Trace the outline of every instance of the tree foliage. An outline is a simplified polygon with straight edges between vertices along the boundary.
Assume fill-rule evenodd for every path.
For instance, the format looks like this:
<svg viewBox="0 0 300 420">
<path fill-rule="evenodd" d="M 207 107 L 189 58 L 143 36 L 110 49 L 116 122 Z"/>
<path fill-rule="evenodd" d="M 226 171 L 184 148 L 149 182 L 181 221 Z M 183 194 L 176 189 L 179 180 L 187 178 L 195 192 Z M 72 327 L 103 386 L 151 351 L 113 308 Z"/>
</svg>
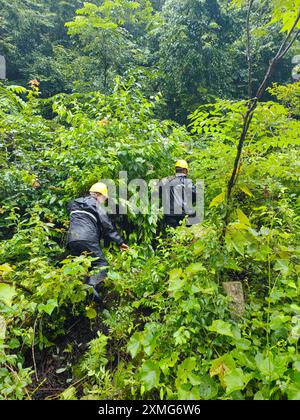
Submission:
<svg viewBox="0 0 300 420">
<path fill-rule="evenodd" d="M 300 135 L 299 105 L 300 83 L 274 83 L 255 108 L 242 148 L 229 210 L 226 201 L 226 194 L 249 105 L 245 54 L 247 39 L 245 24 L 249 1 L 235 0 L 230 8 L 227 1 L 98 1 L 93 3 L 69 2 L 0 2 L 4 11 L 1 21 L 1 47 L 8 56 L 10 81 L 0 84 L 0 399 L 36 399 L 45 378 L 41 378 L 40 359 L 49 357 L 63 391 L 50 395 L 61 400 L 87 399 L 256 400 L 300 399 L 299 321 L 300 229 L 299 157 Z M 66 205 L 69 200 L 87 193 L 91 185 L 101 179 L 113 179 L 120 185 L 119 171 L 127 171 L 129 181 L 139 178 L 149 183 L 172 174 L 175 160 L 184 157 L 189 161 L 191 179 L 205 179 L 205 221 L 199 226 L 161 229 L 161 211 L 133 213 L 131 199 L 136 191 L 131 189 L 127 198 L 129 215 L 116 214 L 113 220 L 131 247 L 127 253 L 118 253 L 112 244 L 106 244 L 105 254 L 109 267 L 100 315 L 92 301 L 85 280 L 91 269 L 92 257 L 70 257 L 65 247 L 65 235 L 68 228 Z M 270 53 L 277 50 L 284 37 L 297 35 L 299 1 L 271 0 L 264 17 L 257 16 L 267 2 L 253 2 L 251 10 L 251 52 L 254 85 L 265 73 Z M 232 304 L 223 289 L 223 282 L 240 281 L 244 287 L 246 307 L 242 315 L 233 314 Z M 88 340 L 79 352 L 77 340 L 83 333 L 77 325 L 78 318 L 88 322 Z M 286 80 L 288 58 L 276 77 Z M 183 121 L 189 114 L 187 127 L 164 116 L 170 116 Z M 69 339 L 71 330 L 76 330 L 76 341 Z M 32 45 L 24 41 L 32 31 Z M 25 77 L 24 86 L 12 82 Z M 15 31 L 8 31 L 11 22 L 15 22 Z M 229 71 L 238 63 L 237 72 Z M 258 32 L 261 20 L 265 26 Z M 70 36 L 65 32 L 65 20 Z"/>
<path fill-rule="evenodd" d="M 148 179 L 165 176 L 175 159 L 188 149 L 191 154 L 192 177 L 206 179 L 206 222 L 191 229 L 182 227 L 167 237 L 158 237 L 156 247 L 144 247 L 155 237 L 157 220 L 142 216 L 130 215 L 127 222 L 120 218 L 116 221 L 127 233 L 132 248 L 127 255 L 107 254 L 111 267 L 107 281 L 107 308 L 103 313 L 107 332 L 92 341 L 73 382 L 84 379 L 84 398 L 152 398 L 155 393 L 166 399 L 261 399 L 296 398 L 299 391 L 297 341 L 299 337 L 299 307 L 298 296 L 300 208 L 296 185 L 299 179 L 298 153 L 300 128 L 296 108 L 284 106 L 286 96 L 297 95 L 299 86 L 274 86 L 271 92 L 284 103 L 268 102 L 259 105 L 249 135 L 251 141 L 243 153 L 243 167 L 234 197 L 235 208 L 228 226 L 224 247 L 220 241 L 224 197 L 216 199 L 226 185 L 242 121 L 240 115 L 247 104 L 220 100 L 213 104 L 201 106 L 191 117 L 192 137 L 181 128 L 167 121 L 163 123 L 153 118 L 155 102 L 143 98 L 133 80 L 128 87 L 119 80 L 114 94 L 59 95 L 50 100 L 57 118 L 49 120 L 40 115 L 45 101 L 38 99 L 38 88 L 2 88 L 1 94 L 2 182 L 7 187 L 1 192 L 2 238 L 0 250 L 1 272 L 0 304 L 6 332 L 2 334 L 2 398 L 26 398 L 32 375 L 20 349 L 49 346 L 62 331 L 68 312 L 81 313 L 93 319 L 97 313 L 85 304 L 86 291 L 83 281 L 91 262 L 87 257 L 74 258 L 65 257 L 62 240 L 66 227 L 65 204 L 69 199 L 86 191 L 91 183 L 103 177 L 116 178 L 119 170 L 128 170 L 130 179 L 144 175 Z M 239 321 L 232 322 L 227 301 L 220 289 L 220 280 L 242 279 L 247 293 L 247 311 Z M 109 370 L 105 347 L 108 339 L 112 348 L 117 348 L 122 360 L 115 370 Z M 72 385 L 62 394 L 61 399 L 78 398 L 76 385 Z M 21 382 L 17 384 L 12 378 L 17 374 Z"/>
<path fill-rule="evenodd" d="M 47 97 L 57 93 L 85 92 L 99 89 L 106 93 L 112 93 L 115 75 L 123 76 L 138 69 L 144 72 L 143 89 L 150 92 L 161 90 L 166 100 L 161 109 L 165 116 L 185 123 L 187 115 L 195 109 L 199 103 L 210 103 L 215 96 L 229 99 L 245 97 L 247 93 L 246 40 L 246 21 L 247 2 L 233 2 L 229 8 L 227 0 L 202 1 L 182 0 L 176 3 L 167 1 L 160 2 L 145 0 L 139 1 L 115 2 L 98 0 L 93 2 L 40 1 L 39 3 L 2 0 L 0 4 L 2 12 L 0 52 L 6 56 L 8 67 L 8 80 L 25 85 L 29 80 L 36 79 L 41 80 L 42 94 Z M 251 23 L 253 66 L 253 83 L 258 84 L 263 74 L 263 68 L 273 55 L 283 36 L 280 30 L 274 32 L 275 25 L 286 32 L 297 9 L 297 3 L 274 2 L 254 2 Z M 273 81 L 281 83 L 291 79 L 291 55 L 274 72 Z M 18 28 L 10 32 L 9 27 Z"/>
</svg>

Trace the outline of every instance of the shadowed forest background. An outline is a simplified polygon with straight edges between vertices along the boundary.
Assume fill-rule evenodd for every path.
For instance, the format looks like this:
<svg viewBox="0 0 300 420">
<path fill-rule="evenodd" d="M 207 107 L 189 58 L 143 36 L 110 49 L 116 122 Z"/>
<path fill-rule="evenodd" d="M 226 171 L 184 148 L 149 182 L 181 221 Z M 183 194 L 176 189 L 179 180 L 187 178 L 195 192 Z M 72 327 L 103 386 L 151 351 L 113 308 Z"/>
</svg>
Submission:
<svg viewBox="0 0 300 420">
<path fill-rule="evenodd" d="M 0 51 L 7 59 L 7 78 L 15 83 L 24 85 L 34 78 L 40 80 L 42 96 L 47 97 L 60 93 L 100 91 L 106 94 L 112 92 L 116 75 L 128 78 L 134 73 L 144 93 L 151 95 L 155 92 L 161 92 L 164 99 L 163 116 L 185 123 L 187 117 L 199 104 L 210 103 L 216 98 L 229 99 L 242 99 L 248 97 L 247 34 L 246 28 L 247 8 L 239 9 L 228 0 L 148 1 L 97 1 L 83 5 L 81 1 L 1 1 Z M 266 66 L 277 50 L 283 38 L 279 24 L 268 25 L 272 9 L 272 2 L 255 2 L 251 18 L 253 90 L 257 87 L 264 74 Z M 281 83 L 291 82 L 291 61 L 295 52 L 291 51 L 276 69 L 271 80 Z M 97 14 L 97 5 L 102 12 L 101 19 Z M 75 20 L 76 11 L 81 20 Z"/>
</svg>

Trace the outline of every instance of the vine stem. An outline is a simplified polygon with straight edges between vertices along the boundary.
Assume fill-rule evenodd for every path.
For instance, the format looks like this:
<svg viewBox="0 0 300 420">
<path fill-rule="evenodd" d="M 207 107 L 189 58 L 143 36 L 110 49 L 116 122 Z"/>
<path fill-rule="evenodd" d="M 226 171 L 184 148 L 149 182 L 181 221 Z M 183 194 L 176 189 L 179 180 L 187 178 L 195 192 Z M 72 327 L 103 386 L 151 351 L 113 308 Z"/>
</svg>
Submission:
<svg viewBox="0 0 300 420">
<path fill-rule="evenodd" d="M 22 381 L 18 374 L 11 366 L 6 363 L 4 365 L 16 378 L 17 376 L 18 381 L 21 383 Z M 28 391 L 26 387 L 24 387 L 25 392 L 28 398 L 28 400 L 31 400 L 31 398 Z"/>
<path fill-rule="evenodd" d="M 32 353 L 32 357 L 34 366 L 35 374 L 35 376 L 38 383 L 39 381 L 39 379 L 37 371 L 37 367 L 35 357 L 35 349 L 34 351 L 35 344 L 35 340 L 36 326 L 38 319 L 39 318 L 36 318 L 34 323 L 33 332 Z"/>
</svg>

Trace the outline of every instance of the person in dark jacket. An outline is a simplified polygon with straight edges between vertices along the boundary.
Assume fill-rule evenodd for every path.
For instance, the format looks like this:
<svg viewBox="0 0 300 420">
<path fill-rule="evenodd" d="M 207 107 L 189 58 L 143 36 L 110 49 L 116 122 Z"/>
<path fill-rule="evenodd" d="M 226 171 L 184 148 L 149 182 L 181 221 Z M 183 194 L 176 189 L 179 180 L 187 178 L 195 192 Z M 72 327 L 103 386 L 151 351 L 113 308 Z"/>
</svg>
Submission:
<svg viewBox="0 0 300 420">
<path fill-rule="evenodd" d="M 184 219 L 188 216 L 187 222 L 187 226 L 191 225 L 190 221 L 192 217 L 195 224 L 196 216 L 196 212 L 191 208 L 196 202 L 196 195 L 197 193 L 196 188 L 191 179 L 187 178 L 189 168 L 188 163 L 184 160 L 178 160 L 175 166 L 176 175 L 163 179 L 160 186 L 160 197 L 164 212 L 164 223 L 166 226 L 170 226 L 174 228 L 178 227 Z"/>
<path fill-rule="evenodd" d="M 101 284 L 107 273 L 106 268 L 108 264 L 101 249 L 99 242 L 101 238 L 106 237 L 117 244 L 121 251 L 127 250 L 128 246 L 116 230 L 109 218 L 104 207 L 101 205 L 108 199 L 108 189 L 106 185 L 102 183 L 97 183 L 91 187 L 89 196 L 75 199 L 68 204 L 67 208 L 70 215 L 70 225 L 67 236 L 67 246 L 73 256 L 78 256 L 85 252 L 92 257 L 97 259 L 92 263 L 92 267 L 98 269 L 97 273 L 89 277 L 88 284 L 93 287 L 93 293 L 99 299 L 99 289 Z"/>
</svg>

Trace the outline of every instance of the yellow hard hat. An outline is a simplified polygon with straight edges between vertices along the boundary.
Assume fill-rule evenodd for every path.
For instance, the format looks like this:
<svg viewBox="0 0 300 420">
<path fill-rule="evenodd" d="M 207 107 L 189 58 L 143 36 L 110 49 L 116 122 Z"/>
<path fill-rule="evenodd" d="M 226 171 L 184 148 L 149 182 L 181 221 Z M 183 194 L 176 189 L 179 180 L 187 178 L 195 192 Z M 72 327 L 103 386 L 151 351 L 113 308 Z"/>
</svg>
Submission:
<svg viewBox="0 0 300 420">
<path fill-rule="evenodd" d="M 106 184 L 102 183 L 97 183 L 93 185 L 90 190 L 90 193 L 99 193 L 106 197 L 108 197 L 108 188 Z"/>
<path fill-rule="evenodd" d="M 189 169 L 189 165 L 188 165 L 187 161 L 183 160 L 178 160 L 176 163 L 175 167 L 178 168 L 176 167 L 188 170 Z"/>
</svg>

